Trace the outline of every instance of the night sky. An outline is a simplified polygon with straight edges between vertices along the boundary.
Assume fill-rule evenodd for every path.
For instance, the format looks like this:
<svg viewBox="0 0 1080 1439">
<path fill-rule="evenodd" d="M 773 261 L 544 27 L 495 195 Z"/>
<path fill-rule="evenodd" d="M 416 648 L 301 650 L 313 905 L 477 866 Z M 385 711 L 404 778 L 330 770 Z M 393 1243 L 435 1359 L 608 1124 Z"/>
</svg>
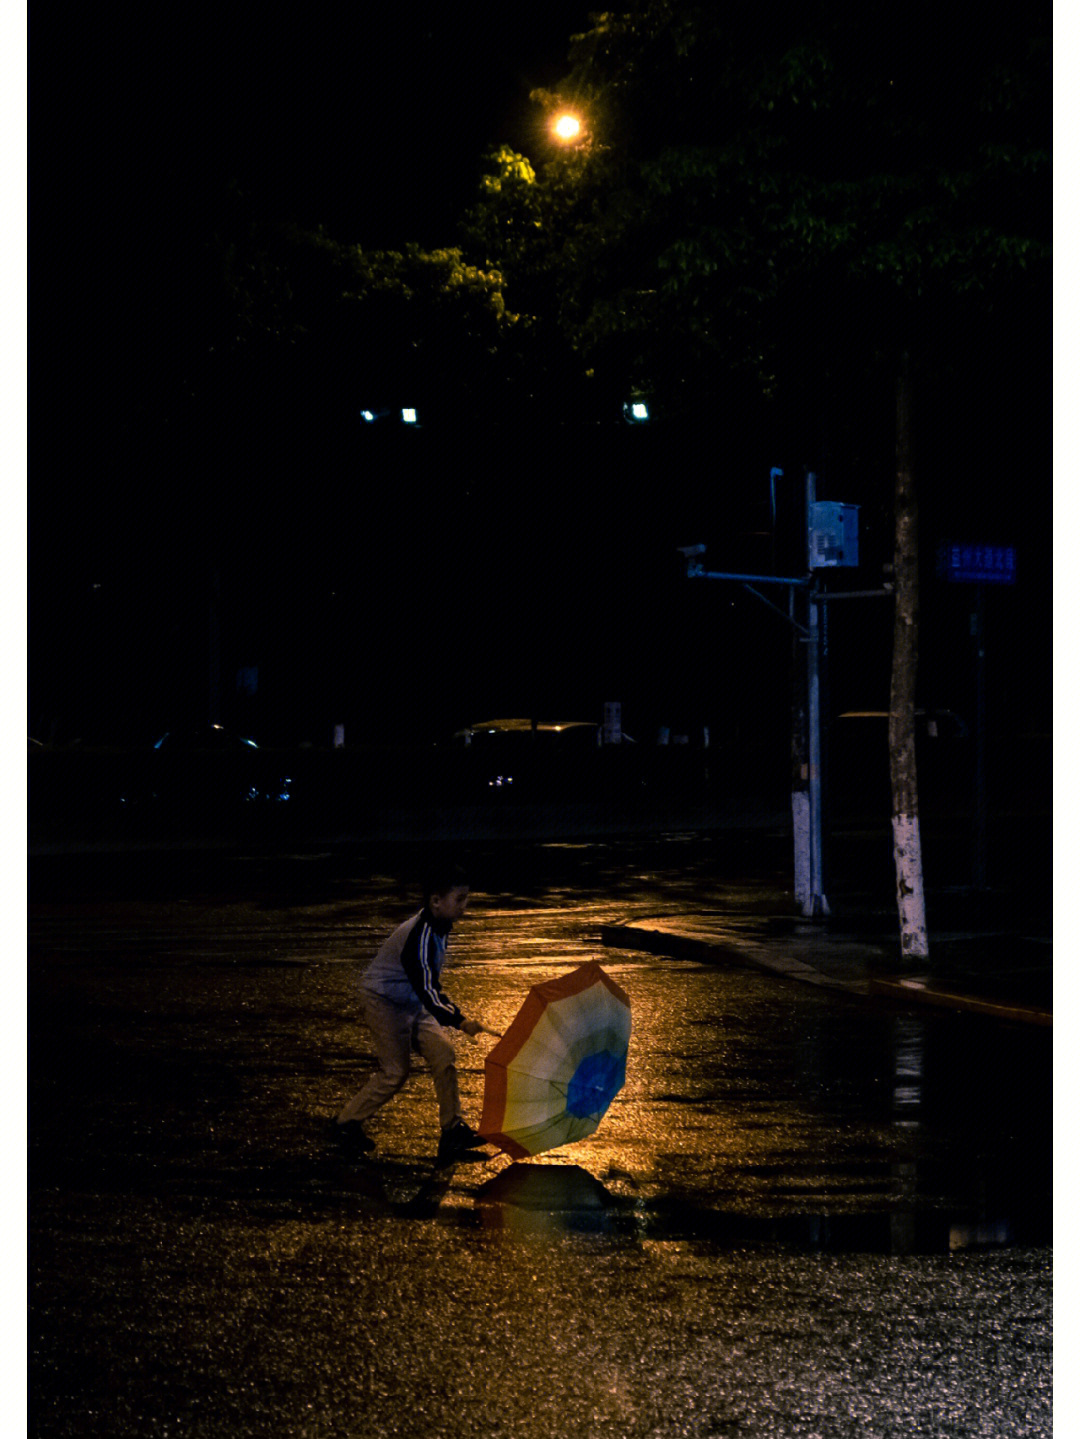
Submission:
<svg viewBox="0 0 1080 1439">
<path fill-rule="evenodd" d="M 527 94 L 538 85 L 552 85 L 565 70 L 570 34 L 587 24 L 585 7 L 565 4 L 461 11 L 407 2 L 387 7 L 326 6 L 268 21 L 237 18 L 228 7 L 180 9 L 164 20 L 140 6 L 121 5 L 68 22 L 56 47 L 58 64 L 79 97 L 78 120 L 56 117 L 59 169 L 80 231 L 88 220 L 91 241 L 123 244 L 126 224 L 142 229 L 147 204 L 180 221 L 186 208 L 208 203 L 216 180 L 233 178 L 303 226 L 323 225 L 338 238 L 375 248 L 414 240 L 428 247 L 446 243 L 461 207 L 473 197 L 485 148 L 505 142 L 524 149 L 536 135 L 536 116 Z"/>
<path fill-rule="evenodd" d="M 201 243 L 222 223 L 223 192 L 236 186 L 264 219 L 324 229 L 336 240 L 368 249 L 454 245 L 456 220 L 476 195 L 483 153 L 500 142 L 524 148 L 537 141 L 537 112 L 527 98 L 532 87 L 553 84 L 565 69 L 570 34 L 586 22 L 583 8 L 556 3 L 534 13 L 508 6 L 504 18 L 449 19 L 447 8 L 407 3 L 392 7 L 325 6 L 290 22 L 240 19 L 226 7 L 197 6 L 160 17 L 130 3 L 71 18 L 49 41 L 51 70 L 69 102 L 39 117 L 39 144 L 50 154 L 47 252 L 56 266 L 56 282 L 39 302 L 58 338 L 48 351 L 49 376 L 79 431 L 105 447 L 126 409 L 122 385 L 138 378 L 138 351 L 176 291 L 189 284 Z"/>
<path fill-rule="evenodd" d="M 794 522 L 801 456 L 774 435 L 750 430 L 723 404 L 676 434 L 619 427 L 581 434 L 543 426 L 513 440 L 480 424 L 445 435 L 398 433 L 372 448 L 366 436 L 299 435 L 282 445 L 267 434 L 133 437 L 126 417 L 153 382 L 150 335 L 186 283 L 200 239 L 217 221 L 223 188 L 239 185 L 261 212 L 369 249 L 456 244 L 455 223 L 475 195 L 484 151 L 503 142 L 541 159 L 545 143 L 529 92 L 566 74 L 570 35 L 588 25 L 586 8 L 562 3 L 479 12 L 407 3 L 389 7 L 320 7 L 271 19 L 214 8 L 154 12 L 130 4 L 74 13 L 41 44 L 66 103 L 38 119 L 50 163 L 48 261 L 54 281 L 38 302 L 47 339 L 40 382 L 56 417 L 40 434 L 39 480 L 30 495 L 30 731 L 46 738 L 144 744 L 181 719 L 207 716 L 207 632 L 219 627 L 219 687 L 227 702 L 238 666 L 259 666 L 262 739 L 327 743 L 333 723 L 346 718 L 351 736 L 431 738 L 495 713 L 598 719 L 604 700 L 623 700 L 628 730 L 758 728 L 771 716 L 785 733 L 790 642 L 785 628 L 745 593 L 686 582 L 674 546 L 707 540 L 714 563 L 751 570 L 770 564 L 769 466 L 787 465 L 780 512 Z M 838 672 L 839 703 L 877 707 L 887 702 L 888 635 L 879 615 L 864 609 L 835 643 L 856 661 Z M 863 505 L 865 552 L 878 566 L 890 557 L 890 518 L 869 480 L 851 471 L 834 497 Z M 1046 596 L 1028 593 L 1022 607 L 994 597 L 1009 635 L 1028 631 Z M 868 458 L 888 468 L 891 436 L 885 395 L 882 455 Z M 937 703 L 963 703 L 965 685 L 945 686 Z M 950 597 L 948 623 L 964 629 L 963 605 Z M 1008 504 L 997 503 L 995 539 L 1008 524 Z M 428 699 L 422 713 L 411 698 L 420 675 Z M 1026 540 L 1041 532 L 1030 511 L 1020 527 Z M 1014 436 L 1005 463 L 1026 452 Z"/>
</svg>

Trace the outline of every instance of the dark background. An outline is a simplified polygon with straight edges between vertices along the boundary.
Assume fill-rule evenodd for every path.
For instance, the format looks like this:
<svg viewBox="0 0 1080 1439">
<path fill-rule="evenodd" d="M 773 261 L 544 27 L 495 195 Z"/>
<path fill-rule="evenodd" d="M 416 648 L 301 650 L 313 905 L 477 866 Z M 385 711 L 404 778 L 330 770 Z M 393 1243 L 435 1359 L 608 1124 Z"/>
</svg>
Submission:
<svg viewBox="0 0 1080 1439">
<path fill-rule="evenodd" d="M 545 141 L 529 91 L 565 75 L 570 34 L 586 25 L 586 11 L 568 4 L 454 16 L 444 9 L 408 3 L 377 14 L 341 8 L 267 23 L 195 9 L 166 19 L 132 6 L 68 18 L 47 39 L 52 82 L 69 100 L 40 121 L 49 149 L 48 294 L 43 300 L 39 460 L 29 508 L 30 732 L 45 741 L 141 745 L 184 720 L 225 719 L 268 743 L 329 743 L 335 722 L 354 740 L 431 740 L 492 714 L 598 719 L 605 700 L 622 700 L 627 731 L 650 740 L 659 726 L 731 737 L 788 733 L 791 641 L 785 624 L 741 589 L 687 579 L 675 546 L 706 541 L 710 567 L 759 573 L 796 564 L 804 465 L 820 467 L 819 496 L 861 505 L 862 566 L 834 583 L 876 588 L 891 557 L 892 393 L 852 396 L 872 445 L 827 444 L 718 394 L 711 412 L 633 428 L 612 411 L 572 422 L 555 413 L 512 424 L 492 415 L 446 416 L 418 431 L 365 429 L 355 412 L 326 427 L 268 411 L 246 427 L 143 423 L 162 345 L 230 186 L 240 186 L 257 210 L 368 248 L 453 245 L 455 221 L 474 198 L 484 150 L 503 142 L 542 160 Z M 927 397 L 919 421 L 925 591 L 921 685 L 924 703 L 972 715 L 974 668 L 970 629 L 973 591 L 934 580 L 933 551 L 945 538 L 1016 546 L 1020 583 L 986 597 L 991 713 L 1005 744 L 1050 728 L 1050 352 L 1040 316 L 1013 317 L 1018 343 L 973 358 L 952 392 Z M 830 675 L 834 710 L 888 706 L 890 607 L 870 599 L 833 609 Z M 257 697 L 237 693 L 237 670 L 258 666 Z M 785 468 L 771 513 L 768 469 Z"/>
</svg>

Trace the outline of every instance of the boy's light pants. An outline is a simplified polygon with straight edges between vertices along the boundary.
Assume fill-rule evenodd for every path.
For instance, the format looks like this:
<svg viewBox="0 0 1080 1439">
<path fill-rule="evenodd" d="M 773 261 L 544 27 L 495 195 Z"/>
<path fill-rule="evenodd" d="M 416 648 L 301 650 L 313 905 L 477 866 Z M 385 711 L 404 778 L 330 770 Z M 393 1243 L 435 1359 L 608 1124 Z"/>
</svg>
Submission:
<svg viewBox="0 0 1080 1439">
<path fill-rule="evenodd" d="M 457 1078 L 455 1049 L 435 1019 L 424 1010 L 418 1018 L 414 1012 L 391 1004 L 376 995 L 360 991 L 365 1015 L 375 1046 L 379 1068 L 359 1092 L 348 1101 L 338 1116 L 338 1123 L 367 1120 L 403 1086 L 410 1072 L 410 1053 L 414 1047 L 427 1062 L 432 1074 L 439 1107 L 440 1127 L 445 1128 L 462 1114 Z"/>
</svg>

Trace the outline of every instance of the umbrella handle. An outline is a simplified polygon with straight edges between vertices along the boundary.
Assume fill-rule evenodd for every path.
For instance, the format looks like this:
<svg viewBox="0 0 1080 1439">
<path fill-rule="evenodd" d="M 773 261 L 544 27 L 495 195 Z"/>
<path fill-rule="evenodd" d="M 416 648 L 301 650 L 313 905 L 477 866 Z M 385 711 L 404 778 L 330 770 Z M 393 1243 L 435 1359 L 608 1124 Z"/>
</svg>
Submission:
<svg viewBox="0 0 1080 1439">
<path fill-rule="evenodd" d="M 478 1021 L 472 1020 L 464 1020 L 460 1027 L 463 1033 L 471 1037 L 475 1037 L 481 1033 L 486 1033 L 496 1038 L 502 1038 L 501 1033 L 492 1029 Z"/>
</svg>

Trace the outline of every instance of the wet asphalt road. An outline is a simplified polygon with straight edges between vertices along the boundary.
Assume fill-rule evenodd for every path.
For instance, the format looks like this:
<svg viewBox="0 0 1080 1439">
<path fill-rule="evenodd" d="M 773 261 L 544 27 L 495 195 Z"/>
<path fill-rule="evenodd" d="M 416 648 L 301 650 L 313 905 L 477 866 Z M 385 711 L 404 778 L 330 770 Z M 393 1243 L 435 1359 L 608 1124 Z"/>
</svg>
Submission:
<svg viewBox="0 0 1080 1439">
<path fill-rule="evenodd" d="M 370 1071 L 370 1049 L 352 997 L 354 968 L 415 905 L 410 887 L 417 857 L 401 849 L 315 856 L 56 860 L 30 869 L 31 1197 L 30 1433 L 43 1436 L 657 1436 L 1018 1436 L 1050 1434 L 1050 1033 L 947 1012 L 915 1015 L 843 1000 L 762 974 L 600 948 L 598 927 L 658 904 L 694 903 L 724 875 L 724 901 L 752 911 L 769 902 L 767 879 L 733 883 L 739 847 L 693 838 L 664 844 L 552 845 L 478 852 L 471 910 L 454 934 L 445 986 L 467 1013 L 503 1029 L 532 983 L 596 957 L 630 995 L 635 1023 L 626 1085 L 593 1138 L 524 1168 L 503 1157 L 433 1175 L 436 1117 L 431 1084 L 421 1071 L 372 1124 L 376 1161 L 345 1166 L 325 1144 L 325 1124 Z M 487 1040 L 457 1040 L 466 1116 L 479 1118 Z"/>
</svg>

